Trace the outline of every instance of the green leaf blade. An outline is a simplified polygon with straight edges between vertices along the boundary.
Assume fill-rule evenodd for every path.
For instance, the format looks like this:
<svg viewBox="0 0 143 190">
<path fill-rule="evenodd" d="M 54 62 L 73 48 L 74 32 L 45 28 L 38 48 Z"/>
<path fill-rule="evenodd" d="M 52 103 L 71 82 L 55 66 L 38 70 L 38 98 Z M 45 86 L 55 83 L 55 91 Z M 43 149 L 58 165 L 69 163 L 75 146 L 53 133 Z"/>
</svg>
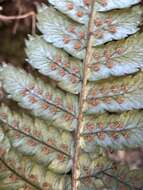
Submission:
<svg viewBox="0 0 143 190">
<path fill-rule="evenodd" d="M 29 75 L 24 71 L 16 68 L 12 66 L 4 66 L 3 68 L 2 66 L 1 77 L 3 85 L 3 86 L 6 92 L 11 95 L 11 98 L 18 102 L 21 107 L 28 109 L 36 116 L 40 117 L 45 120 L 47 120 L 56 126 L 71 131 L 76 127 L 78 110 L 78 101 L 76 96 L 71 96 L 73 95 L 66 94 L 60 90 L 55 89 L 51 86 L 46 84 L 42 81 L 37 79 L 36 81 L 31 75 Z"/>
<path fill-rule="evenodd" d="M 100 12 L 104 11 L 108 11 L 114 9 L 120 9 L 129 7 L 136 4 L 140 2 L 140 0 L 129 0 L 123 1 L 125 0 L 119 0 L 115 2 L 114 0 L 109 0 L 105 1 L 105 2 L 101 0 L 97 0 L 96 5 L 96 10 L 98 11 L 102 11 Z"/>
<path fill-rule="evenodd" d="M 128 38 L 126 40 L 122 40 L 117 42 L 110 42 L 109 44 L 98 47 L 93 50 L 93 54 L 91 64 L 89 65 L 90 69 L 89 77 L 88 81 L 95 81 L 110 77 L 111 76 L 121 76 L 133 73 L 138 71 L 143 68 L 143 48 L 142 50 L 143 44 L 143 36 L 142 34 L 138 34 Z"/>
<path fill-rule="evenodd" d="M 25 155 L 30 156 L 32 156 L 35 161 L 47 167 L 52 170 L 60 173 L 64 173 L 65 171 L 69 171 L 71 168 L 71 158 L 74 151 L 73 139 L 70 133 L 60 130 L 57 129 L 53 126 L 48 126 L 42 121 L 38 119 L 33 120 L 32 118 L 27 115 L 23 114 L 22 116 L 16 112 L 12 112 L 7 106 L 3 105 L 0 108 L 0 121 L 4 124 L 4 128 L 5 130 L 9 130 L 8 134 L 11 141 L 12 146 L 14 147 Z M 60 162 L 59 158 L 62 157 L 63 155 L 63 161 L 57 171 L 57 166 L 58 162 Z"/>
<path fill-rule="evenodd" d="M 79 0 L 60 0 L 62 1 L 54 0 L 48 0 L 48 2 L 52 4 L 56 9 L 62 12 L 62 13 L 67 15 L 75 21 L 80 23 L 83 24 L 88 23 L 90 10 L 89 4 L 83 1 Z"/>
<path fill-rule="evenodd" d="M 143 75 L 141 71 L 134 76 L 129 76 L 116 78 L 112 78 L 94 83 L 94 82 L 88 84 L 86 89 L 87 93 L 86 102 L 84 107 L 84 111 L 86 114 L 90 114 L 103 113 L 107 111 L 110 112 L 121 112 L 136 109 L 142 109 L 143 107 L 142 91 L 143 89 L 142 80 L 143 82 Z"/>
<path fill-rule="evenodd" d="M 115 10 L 105 13 L 97 13 L 97 15 L 95 21 L 94 32 L 93 30 L 94 37 L 93 46 L 96 46 L 101 45 L 107 42 L 115 40 L 120 40 L 127 37 L 132 34 L 135 34 L 138 30 L 139 32 L 139 26 L 141 22 L 142 18 L 142 10 L 143 10 L 142 6 L 134 6 L 134 7 L 127 9 L 119 10 Z M 128 19 L 128 23 L 127 21 Z"/>
<path fill-rule="evenodd" d="M 141 111 L 128 111 L 130 112 L 126 112 L 119 114 L 103 114 L 99 116 L 91 116 L 85 117 L 84 121 L 83 122 L 84 128 L 81 136 L 82 146 L 83 149 L 90 152 L 95 150 L 95 146 L 100 146 L 107 149 L 110 148 L 116 150 L 118 150 L 126 148 L 136 148 L 142 145 L 143 141 L 142 137 L 143 133 L 143 112 Z"/>
<path fill-rule="evenodd" d="M 26 51 L 28 58 L 28 62 L 36 69 L 42 74 L 49 77 L 54 80 L 57 81 L 57 85 L 63 89 L 74 94 L 78 94 L 80 92 L 81 88 L 81 82 L 82 78 L 81 74 L 82 70 L 82 63 L 76 59 L 71 59 L 68 54 L 61 50 L 56 48 L 51 45 L 47 43 L 40 37 L 39 36 L 35 37 L 30 36 L 28 41 L 26 43 L 27 47 Z"/>
<path fill-rule="evenodd" d="M 38 15 L 38 27 L 39 29 L 43 34 L 44 39 L 48 42 L 53 44 L 54 46 L 58 48 L 62 48 L 67 52 L 73 56 L 79 59 L 83 59 L 85 55 L 85 48 L 86 28 L 68 19 L 62 14 L 50 7 L 46 7 L 46 6 L 42 8 L 39 8 Z"/>
</svg>

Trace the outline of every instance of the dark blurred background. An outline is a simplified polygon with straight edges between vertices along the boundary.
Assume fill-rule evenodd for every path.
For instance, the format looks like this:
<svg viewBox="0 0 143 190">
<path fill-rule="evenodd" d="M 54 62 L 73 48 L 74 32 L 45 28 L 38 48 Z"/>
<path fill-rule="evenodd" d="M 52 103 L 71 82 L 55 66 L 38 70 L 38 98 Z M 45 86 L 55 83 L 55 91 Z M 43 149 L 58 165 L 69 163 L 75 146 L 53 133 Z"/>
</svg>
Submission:
<svg viewBox="0 0 143 190">
<path fill-rule="evenodd" d="M 24 41 L 27 36 L 27 34 L 31 34 L 32 32 L 32 24 L 34 24 L 31 16 L 30 16 L 23 19 L 17 20 L 18 19 L 12 20 L 4 20 L 0 19 L 0 62 L 4 61 L 8 62 L 12 62 L 14 64 L 21 64 L 21 66 L 25 64 L 24 42 Z M 0 15 L 11 16 L 17 16 L 26 14 L 31 12 L 32 11 L 36 12 L 36 5 L 42 3 L 47 3 L 47 0 L 0 0 Z"/>
</svg>

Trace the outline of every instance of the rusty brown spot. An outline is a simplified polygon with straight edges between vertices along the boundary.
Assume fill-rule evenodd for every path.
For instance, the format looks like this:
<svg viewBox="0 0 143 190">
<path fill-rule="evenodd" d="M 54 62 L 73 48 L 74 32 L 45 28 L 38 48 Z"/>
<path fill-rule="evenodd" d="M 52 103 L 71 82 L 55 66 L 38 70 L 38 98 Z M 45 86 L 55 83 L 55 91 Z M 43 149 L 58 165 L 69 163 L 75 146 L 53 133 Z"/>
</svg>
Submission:
<svg viewBox="0 0 143 190">
<path fill-rule="evenodd" d="M 118 137 L 118 133 L 114 132 L 113 131 L 112 135 L 111 135 L 114 140 L 116 140 Z"/>
<path fill-rule="evenodd" d="M 100 0 L 100 4 L 103 6 L 107 6 L 108 2 L 107 0 Z"/>
<path fill-rule="evenodd" d="M 109 28 L 108 31 L 112 33 L 116 33 L 117 31 L 117 30 L 116 26 L 113 26 Z"/>
<path fill-rule="evenodd" d="M 68 145 L 64 144 L 62 144 L 61 147 L 63 150 L 67 152 L 68 150 Z"/>
<path fill-rule="evenodd" d="M 110 25 L 112 24 L 112 18 L 108 18 L 105 20 L 105 24 L 106 23 Z"/>
<path fill-rule="evenodd" d="M 68 44 L 70 41 L 70 37 L 68 36 L 64 36 L 63 40 L 64 42 L 64 44 Z"/>
<path fill-rule="evenodd" d="M 127 132 L 123 134 L 124 138 L 127 139 L 129 138 L 129 133 Z"/>
<path fill-rule="evenodd" d="M 128 92 L 128 90 L 129 90 L 127 85 L 122 85 L 121 88 L 121 90 L 125 91 L 123 92 Z"/>
<path fill-rule="evenodd" d="M 62 105 L 62 101 L 61 97 L 56 97 L 56 101 L 55 99 L 57 105 Z"/>
<path fill-rule="evenodd" d="M 100 70 L 100 65 L 101 64 L 97 63 L 93 65 L 93 70 L 96 71 L 96 72 Z"/>
<path fill-rule="evenodd" d="M 117 93 L 118 91 L 118 86 L 113 85 L 112 87 L 111 85 L 111 88 L 112 92 Z"/>
<path fill-rule="evenodd" d="M 124 98 L 123 97 L 119 97 L 115 100 L 120 104 L 124 103 Z"/>
<path fill-rule="evenodd" d="M 107 62 L 106 64 L 109 69 L 113 68 L 113 63 L 111 62 Z"/>
<path fill-rule="evenodd" d="M 64 69 L 62 69 L 60 70 L 60 74 L 63 78 L 65 75 L 66 74 Z"/>
<path fill-rule="evenodd" d="M 73 33 L 74 31 L 75 33 L 75 26 L 71 25 L 70 27 L 69 25 L 68 31 Z"/>
<path fill-rule="evenodd" d="M 53 71 L 57 69 L 57 65 L 54 63 L 52 64 L 51 65 L 51 70 Z"/>
<path fill-rule="evenodd" d="M 71 2 L 67 3 L 67 6 L 68 10 L 72 10 L 74 7 L 73 3 L 69 3 Z"/>
<path fill-rule="evenodd" d="M 94 99 L 93 101 L 92 99 L 90 103 L 94 106 L 95 106 L 99 105 L 100 101 L 99 99 Z"/>
<path fill-rule="evenodd" d="M 100 140 L 104 140 L 105 138 L 105 133 L 103 132 L 99 132 L 97 135 L 99 139 Z"/>
<path fill-rule="evenodd" d="M 20 95 L 22 96 L 26 96 L 28 94 L 28 90 L 26 89 L 22 89 L 24 90 L 20 91 Z"/>
<path fill-rule="evenodd" d="M 82 12 L 84 11 L 78 11 L 76 15 L 79 17 L 82 17 L 84 13 Z"/>
<path fill-rule="evenodd" d="M 96 18 L 95 21 L 94 21 L 96 26 L 100 26 L 104 23 L 103 22 L 100 18 Z"/>
<path fill-rule="evenodd" d="M 91 133 L 93 131 L 95 126 L 92 124 L 87 124 L 86 127 Z"/>
<path fill-rule="evenodd" d="M 83 0 L 84 4 L 87 6 L 89 6 L 91 2 L 91 0 Z"/>
<path fill-rule="evenodd" d="M 58 159 L 60 162 L 64 162 L 65 160 L 65 156 L 62 154 L 58 154 Z"/>
<path fill-rule="evenodd" d="M 31 103 L 34 104 L 38 102 L 38 100 L 33 96 L 29 96 L 28 98 Z"/>
<path fill-rule="evenodd" d="M 25 128 L 24 131 L 24 132 L 28 134 L 32 131 L 28 128 Z"/>
<path fill-rule="evenodd" d="M 100 122 L 98 123 L 99 129 L 103 130 L 104 128 L 104 123 L 102 122 Z"/>
<path fill-rule="evenodd" d="M 75 43 L 74 48 L 75 49 L 79 50 L 81 47 L 81 43 L 79 41 Z"/>
<path fill-rule="evenodd" d="M 47 144 L 50 145 L 55 145 L 55 140 L 51 138 L 50 137 L 47 141 Z"/>
<path fill-rule="evenodd" d="M 124 51 L 124 49 L 122 48 L 117 48 L 116 50 L 116 54 L 117 52 L 120 56 Z"/>
<path fill-rule="evenodd" d="M 45 110 L 49 108 L 49 104 L 47 103 L 43 103 L 42 106 L 43 109 Z"/>
<path fill-rule="evenodd" d="M 80 39 L 84 39 L 85 35 L 85 33 L 81 31 L 79 34 Z"/>
<path fill-rule="evenodd" d="M 72 116 L 69 114 L 65 114 L 65 118 L 64 116 L 65 121 L 68 121 L 72 119 Z"/>
<path fill-rule="evenodd" d="M 94 140 L 94 136 L 92 135 L 88 135 L 86 138 L 87 141 L 89 142 L 93 142 Z"/>
<path fill-rule="evenodd" d="M 103 36 L 103 32 L 98 30 L 95 32 L 96 39 L 97 38 L 102 38 Z"/>
<path fill-rule="evenodd" d="M 43 145 L 42 152 L 46 155 L 48 155 L 50 153 L 49 148 L 50 147 L 44 146 Z"/>
<path fill-rule="evenodd" d="M 27 142 L 27 144 L 33 147 L 35 147 L 38 143 L 35 141 L 31 139 L 30 138 Z"/>
</svg>

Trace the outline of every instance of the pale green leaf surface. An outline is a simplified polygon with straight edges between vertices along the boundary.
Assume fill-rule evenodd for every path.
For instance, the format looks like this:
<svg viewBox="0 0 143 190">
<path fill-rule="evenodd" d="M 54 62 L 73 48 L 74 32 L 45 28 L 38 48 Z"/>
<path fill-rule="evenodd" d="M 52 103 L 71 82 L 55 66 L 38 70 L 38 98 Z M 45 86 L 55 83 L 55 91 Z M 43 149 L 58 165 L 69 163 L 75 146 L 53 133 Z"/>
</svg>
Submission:
<svg viewBox="0 0 143 190">
<path fill-rule="evenodd" d="M 47 1 L 51 4 L 58 10 L 64 14 L 68 15 L 69 17 L 78 22 L 83 24 L 87 24 L 89 19 L 89 15 L 91 10 L 91 0 L 54 0 L 49 0 Z M 118 8 L 119 9 L 126 8 L 136 4 L 140 2 L 140 0 L 120 0 L 116 1 L 112 0 L 97 0 L 95 4 L 95 11 L 100 12 L 100 11 L 102 12 L 107 11 Z M 80 17 L 78 13 L 82 13 L 80 15 Z"/>
<path fill-rule="evenodd" d="M 101 149 L 97 146 L 95 151 L 91 153 L 90 153 L 82 150 L 79 156 L 78 165 L 78 178 L 82 178 L 86 176 L 94 176 L 98 175 L 98 173 L 105 171 L 112 168 L 113 164 L 113 163 Z"/>
<path fill-rule="evenodd" d="M 128 38 L 126 40 L 122 40 L 117 42 L 111 42 L 106 45 L 99 46 L 94 49 L 93 50 L 92 60 L 89 66 L 90 70 L 90 72 L 88 78 L 89 81 L 94 81 L 99 80 L 110 77 L 111 76 L 120 76 L 133 73 L 138 71 L 143 68 L 143 34 L 141 33 Z"/>
<path fill-rule="evenodd" d="M 85 55 L 85 46 L 86 36 L 85 31 L 86 33 L 86 28 L 81 25 L 79 25 L 76 23 L 68 19 L 67 18 L 67 17 L 50 7 L 44 6 L 43 4 L 43 7 L 40 7 L 38 13 L 37 20 L 38 18 L 38 27 L 39 29 L 43 34 L 44 39 L 48 42 L 53 44 L 55 47 L 62 48 L 73 56 L 79 58 L 79 59 L 83 59 Z"/>
<path fill-rule="evenodd" d="M 140 2 L 140 0 L 117 0 L 119 1 L 111 0 L 97 0 L 96 3 L 96 5 L 95 6 L 97 11 L 108 11 L 112 9 L 120 9 L 129 7 Z"/>
<path fill-rule="evenodd" d="M 7 134 L 4 139 L 1 143 L 0 145 L 0 149 L 3 150 L 3 153 L 0 159 L 0 162 L 5 163 L 6 163 L 8 167 L 12 169 L 11 171 L 19 178 L 19 177 L 25 182 L 32 185 L 34 187 L 38 187 L 34 189 L 38 189 L 41 190 L 47 187 L 46 186 L 46 185 L 50 187 L 49 188 L 51 187 L 51 190 L 57 190 L 57 189 L 61 190 L 65 190 L 70 189 L 70 178 L 66 175 L 62 175 L 56 174 L 48 170 L 48 168 L 43 165 L 39 164 L 38 164 L 33 160 L 29 158 L 31 157 L 24 156 L 14 148 L 13 147 L 11 144 L 11 139 L 9 139 L 9 135 Z M 7 147 L 9 146 L 9 148 L 7 151 Z M 7 144 L 3 142 L 5 142 L 6 140 Z"/>
<path fill-rule="evenodd" d="M 23 190 L 20 188 L 24 187 L 28 187 L 30 189 L 28 190 L 32 190 L 35 189 L 33 190 L 37 189 L 35 188 L 32 189 L 32 187 L 20 179 L 11 172 L 10 171 L 10 170 L 6 168 L 3 164 L 0 163 L 1 166 L 0 171 L 0 182 L 1 180 L 0 189 L 3 190 Z"/>
<path fill-rule="evenodd" d="M 12 112 L 7 106 L 3 105 L 0 108 L 0 121 L 2 121 L 5 125 L 4 124 L 4 129 L 10 129 L 9 136 L 11 140 L 12 145 L 25 155 L 34 157 L 33 158 L 33 160 L 35 160 L 43 165 L 48 166 L 48 168 L 54 171 L 61 173 L 63 173 L 70 170 L 71 168 L 71 157 L 73 154 L 73 141 L 74 143 L 72 136 L 67 132 L 56 129 L 52 126 L 48 126 L 43 122 L 37 119 L 33 120 L 28 116 L 24 114 L 22 115 L 15 113 L 17 112 Z M 63 162 L 60 162 L 60 158 L 62 159 L 63 157 Z"/>
<path fill-rule="evenodd" d="M 39 9 L 38 20 L 39 22 L 38 27 L 43 34 L 44 35 L 44 39 L 50 43 L 52 43 L 55 47 L 62 48 L 69 53 L 74 56 L 80 59 L 84 59 L 85 55 L 86 42 L 88 38 L 87 32 L 87 26 L 81 26 L 69 20 L 63 15 L 57 11 L 50 7 L 51 8 L 46 7 L 40 8 Z M 106 13 L 97 13 L 96 16 L 94 28 L 93 33 L 94 37 L 93 46 L 95 46 L 103 44 L 106 42 L 114 40 L 119 40 L 124 38 L 128 36 L 129 35 L 136 33 L 139 29 L 139 25 L 142 19 L 142 7 L 140 6 L 133 6 L 135 7 L 125 10 L 120 10 L 116 11 L 114 10 L 110 12 Z M 72 31 L 68 31 L 72 28 Z"/>
<path fill-rule="evenodd" d="M 31 110 L 34 115 L 43 118 L 44 120 L 48 120 L 52 124 L 58 127 L 68 130 L 73 130 L 76 126 L 77 122 L 78 106 L 78 101 L 76 96 L 69 95 L 64 93 L 60 90 L 56 89 L 49 85 L 44 83 L 42 80 L 33 78 L 31 75 L 22 70 L 18 69 L 12 66 L 11 66 L 6 65 L 1 68 L 0 76 L 3 84 L 3 86 L 6 92 L 11 95 L 11 98 L 18 102 L 20 106 L 21 106 L 27 109 Z"/>
<path fill-rule="evenodd" d="M 68 158 L 70 157 L 66 156 L 62 153 L 56 152 L 44 145 L 42 145 L 39 143 L 24 135 L 22 135 L 19 133 L 15 133 L 14 131 L 10 131 L 8 134 L 8 136 L 10 139 L 12 146 L 13 147 L 17 149 L 18 151 L 22 153 L 22 155 L 29 156 L 39 164 L 41 164 L 44 168 L 44 166 L 51 171 L 61 174 L 69 172 L 71 169 L 72 161 Z"/>
<path fill-rule="evenodd" d="M 20 143 L 15 146 L 13 142 L 14 137 L 15 139 L 17 138 L 17 134 L 15 132 L 15 138 L 12 134 L 11 128 L 10 130 L 6 132 L 4 137 L 1 141 L 0 147 L 1 153 L 3 152 L 1 159 L 11 168 L 17 173 L 18 173 L 21 179 L 25 181 L 26 178 L 32 185 L 36 185 L 39 189 L 44 189 L 45 184 L 48 184 L 51 189 L 56 190 L 64 190 L 70 189 L 71 185 L 70 184 L 70 179 L 68 175 L 60 175 L 53 173 L 49 170 L 47 170 L 51 168 L 48 166 L 47 168 L 44 164 L 40 163 L 37 163 L 37 161 L 38 157 L 34 158 L 33 159 L 33 155 L 28 154 L 28 147 L 24 150 L 23 146 L 26 146 L 26 142 Z M 87 175 L 98 175 L 98 173 L 108 170 L 112 166 L 112 162 L 108 160 L 100 149 L 99 150 L 92 154 L 81 152 L 80 157 L 78 162 L 79 166 L 79 178 L 84 177 Z M 33 151 L 31 148 L 31 154 L 36 151 L 36 147 L 34 147 Z M 60 168 L 62 164 L 62 160 L 58 165 L 59 166 L 54 166 Z M 6 129 L 5 123 L 2 129 Z M 43 157 L 40 152 L 39 156 Z M 17 147 L 20 146 L 20 148 Z"/>
<path fill-rule="evenodd" d="M 128 111 L 130 112 L 125 112 L 121 114 L 105 114 L 98 116 L 91 116 L 85 117 L 83 123 L 84 127 L 83 131 L 81 135 L 81 146 L 85 151 L 94 152 L 95 148 L 99 145 L 105 148 L 109 148 L 107 147 L 117 150 L 117 149 L 130 148 L 135 148 L 143 144 L 143 111 Z"/>
<path fill-rule="evenodd" d="M 130 170 L 128 166 L 123 164 L 119 164 L 115 166 L 117 167 L 107 170 L 102 173 L 99 172 L 99 175 L 89 177 L 81 178 L 81 181 L 80 179 L 78 190 L 106 190 L 104 189 L 109 190 L 142 190 L 143 174 L 141 169 L 138 169 Z"/>
<path fill-rule="evenodd" d="M 134 76 L 130 76 L 115 78 L 111 78 L 107 80 L 103 81 L 96 82 L 96 83 L 92 82 L 87 85 L 87 93 L 86 102 L 84 106 L 84 110 L 87 114 L 102 113 L 107 111 L 112 112 L 118 112 L 131 110 L 136 109 L 142 109 L 143 107 L 143 73 L 139 72 Z"/>
<path fill-rule="evenodd" d="M 40 73 L 44 75 L 49 77 L 54 80 L 57 81 L 58 86 L 65 90 L 75 94 L 79 93 L 81 89 L 82 71 L 82 63 L 79 61 L 70 57 L 70 56 L 63 51 L 49 44 L 42 39 L 42 37 L 38 36 L 34 37 L 30 36 L 28 41 L 26 41 L 27 49 L 26 47 L 26 52 L 28 57 L 28 61 L 34 68 L 39 70 Z"/>
<path fill-rule="evenodd" d="M 83 24 L 88 23 L 89 18 L 90 8 L 88 4 L 89 3 L 87 3 L 83 0 L 59 0 L 61 1 L 57 0 L 48 0 L 48 2 L 52 4 L 57 9 L 63 13 L 67 15 L 73 19 L 73 20 L 78 21 L 78 22 Z M 78 16 L 79 11 L 81 14 L 81 16 Z"/>
<path fill-rule="evenodd" d="M 142 6 L 135 6 L 129 9 L 117 10 L 115 10 L 105 13 L 97 13 L 96 16 L 94 29 L 93 33 L 94 35 L 94 39 L 93 46 L 95 46 L 100 45 L 113 40 L 119 40 L 124 38 L 130 35 L 135 33 L 139 30 L 139 26 L 141 22 L 142 18 L 142 14 L 143 10 Z"/>
</svg>

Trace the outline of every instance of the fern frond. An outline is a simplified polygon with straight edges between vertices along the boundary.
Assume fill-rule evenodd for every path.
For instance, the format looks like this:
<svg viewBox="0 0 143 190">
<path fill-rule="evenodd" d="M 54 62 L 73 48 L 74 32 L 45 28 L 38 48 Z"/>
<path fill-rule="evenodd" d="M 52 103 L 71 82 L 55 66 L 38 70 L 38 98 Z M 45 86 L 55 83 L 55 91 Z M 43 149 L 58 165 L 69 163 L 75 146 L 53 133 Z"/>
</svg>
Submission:
<svg viewBox="0 0 143 190">
<path fill-rule="evenodd" d="M 38 21 L 38 27 L 43 34 L 44 38 L 47 42 L 52 43 L 55 47 L 62 48 L 69 53 L 74 56 L 82 60 L 85 56 L 85 52 L 86 44 L 88 37 L 87 30 L 87 26 L 83 26 L 66 18 L 66 17 L 55 10 L 53 8 L 44 6 L 45 7 L 39 8 Z M 96 18 L 93 33 L 94 35 L 93 46 L 104 44 L 104 43 L 109 41 L 122 39 L 128 36 L 129 35 L 136 33 L 139 29 L 139 25 L 141 21 L 142 17 L 142 7 L 140 6 L 136 6 L 128 10 L 124 10 L 112 11 L 108 13 L 96 13 Z M 127 18 L 128 22 L 127 24 L 126 20 Z"/>
<path fill-rule="evenodd" d="M 115 150 L 119 149 L 128 148 L 135 148 L 143 144 L 143 137 L 142 139 L 143 133 L 143 112 L 141 111 L 128 111 L 130 112 L 125 112 L 121 114 L 105 114 L 98 116 L 91 116 L 85 117 L 84 121 L 83 122 L 84 127 L 83 131 L 81 135 L 82 139 L 83 139 L 81 145 L 83 149 L 90 152 L 90 151 L 94 151 L 95 147 L 99 145 L 100 146 L 107 148 L 109 147 L 115 149 Z"/>
<path fill-rule="evenodd" d="M 77 23 L 72 21 L 62 14 L 61 14 L 51 7 L 43 6 L 38 9 L 38 17 L 37 15 L 38 23 L 38 27 L 39 29 L 43 34 L 44 39 L 48 42 L 53 44 L 55 47 L 62 48 L 69 53 L 75 57 L 80 58 L 78 59 L 83 59 L 85 55 L 85 51 L 86 39 L 85 40 L 86 34 L 86 28 L 81 25 L 77 24 Z"/>
<path fill-rule="evenodd" d="M 68 15 L 70 17 L 74 20 L 80 22 L 78 23 L 87 24 L 89 20 L 89 16 L 91 9 L 91 1 L 89 0 L 82 0 L 84 1 L 78 0 L 48 0 L 48 2 L 52 4 L 58 10 L 64 14 Z M 120 0 L 117 2 L 116 2 L 112 0 L 105 1 L 99 0 L 97 0 L 95 4 L 95 11 L 100 12 L 108 11 L 114 9 L 118 8 L 119 9 L 126 8 L 136 4 L 140 2 L 140 0 Z"/>
<path fill-rule="evenodd" d="M 100 81 L 95 84 L 94 82 L 88 84 L 87 89 L 87 94 L 86 103 L 84 109 L 87 114 L 100 113 L 102 113 L 106 111 L 113 112 L 117 112 L 126 111 L 134 109 L 142 109 L 143 107 L 143 101 L 142 97 L 143 91 L 143 85 L 142 80 L 143 82 L 143 75 L 141 71 L 134 76 L 128 76 L 119 78 L 115 78 L 114 81 L 112 78 L 107 81 Z"/>
<path fill-rule="evenodd" d="M 140 2 L 140 0 L 120 0 L 116 1 L 112 0 L 103 1 L 101 0 L 97 0 L 96 5 L 96 11 L 102 11 L 100 12 L 104 11 L 108 11 L 114 9 L 120 9 L 129 7 L 136 4 Z"/>
<path fill-rule="evenodd" d="M 73 19 L 73 20 L 77 21 L 82 24 L 84 24 L 88 23 L 89 18 L 90 8 L 89 6 L 90 2 L 78 0 L 60 0 L 62 1 L 54 0 L 48 0 L 48 2 L 52 4 L 57 9 L 63 13 L 67 15 Z"/>
<path fill-rule="evenodd" d="M 79 156 L 78 164 L 79 168 L 78 173 L 78 179 L 84 178 L 85 176 L 89 176 L 89 177 L 93 176 L 97 176 L 98 174 L 103 172 L 104 171 L 109 170 L 113 167 L 114 163 L 110 160 L 100 147 L 97 146 L 95 151 L 90 153 L 82 150 Z"/>
<path fill-rule="evenodd" d="M 142 13 L 143 9 L 142 6 L 137 5 L 137 6 L 132 7 L 132 8 L 120 10 L 115 10 L 105 13 L 96 13 L 96 16 L 94 28 L 93 32 L 94 36 L 93 46 L 95 46 L 100 45 L 113 40 L 119 40 L 124 38 L 130 35 L 135 33 L 139 30 L 139 26 L 141 22 L 142 18 Z"/>
<path fill-rule="evenodd" d="M 19 188 L 25 188 L 25 185 L 28 186 L 30 185 L 32 189 L 34 189 L 43 190 L 44 188 L 48 188 L 55 189 L 53 188 L 61 189 L 61 190 L 66 188 L 71 190 L 70 185 L 70 179 L 69 177 L 65 175 L 64 177 L 60 175 L 54 173 L 45 168 L 39 164 L 35 163 L 32 159 L 29 159 L 29 157 L 24 156 L 11 146 L 10 141 L 9 141 L 7 136 L 6 135 L 4 139 L 0 144 L 0 149 L 3 156 L 0 160 L 2 167 L 7 168 L 10 172 L 5 171 L 3 175 L 4 175 L 3 179 L 0 185 L 0 188 L 9 188 L 9 184 L 14 185 L 11 187 L 16 189 L 19 190 Z M 7 144 L 4 144 L 4 140 L 7 141 Z M 9 149 L 6 149 L 7 146 L 9 146 Z M 8 181 L 9 179 L 9 183 L 6 183 L 8 182 Z M 12 182 L 15 181 L 15 183 Z"/>
<path fill-rule="evenodd" d="M 4 126 L 4 130 L 9 129 L 9 133 L 8 134 L 10 138 L 12 146 L 14 147 L 25 155 L 34 157 L 32 159 L 37 161 L 35 162 L 41 163 L 47 167 L 51 170 L 62 173 L 71 169 L 71 158 L 73 154 L 74 149 L 73 144 L 73 139 L 71 135 L 67 132 L 56 129 L 52 126 L 47 126 L 44 122 L 37 119 L 36 120 L 32 120 L 29 116 L 23 114 L 22 116 L 16 113 L 17 112 L 12 112 L 7 106 L 3 105 L 0 108 L 0 121 L 1 121 L 5 124 Z M 60 162 L 59 157 L 63 156 L 64 160 L 63 161 L 60 165 L 59 170 L 57 170 L 57 167 Z"/>
<path fill-rule="evenodd" d="M 2 161 L 1 159 L 0 162 L 0 166 L 1 164 L 0 171 L 0 178 L 1 182 L 0 186 L 1 190 L 12 190 L 12 188 L 16 190 L 18 190 L 23 187 L 24 188 L 26 188 L 30 190 L 34 187 L 32 185 L 28 183 L 30 181 L 26 181 L 26 183 L 23 179 L 22 181 L 22 175 L 21 177 L 16 175 L 12 169 L 13 168 L 8 167 L 7 163 L 3 162 Z M 37 189 L 36 187 L 35 189 Z"/>
<path fill-rule="evenodd" d="M 82 71 L 82 63 L 76 59 L 71 58 L 70 56 L 63 51 L 47 43 L 39 36 L 34 37 L 30 36 L 28 41 L 26 41 L 27 48 L 26 51 L 28 58 L 28 62 L 35 68 L 39 70 L 39 72 L 46 76 L 47 76 L 56 81 L 57 81 L 58 86 L 65 90 L 75 94 L 79 93 L 81 89 Z"/>
<path fill-rule="evenodd" d="M 110 190 L 120 190 L 124 189 L 129 190 L 140 190 L 143 188 L 139 188 L 142 186 L 142 182 L 143 174 L 141 170 L 139 169 L 130 170 L 129 167 L 123 164 L 117 164 L 119 165 L 112 169 L 108 169 L 102 172 L 95 176 L 94 175 L 90 176 L 91 175 L 83 177 L 82 177 L 79 182 L 79 190 L 101 190 L 105 190 L 103 189 Z"/>
<path fill-rule="evenodd" d="M 143 68 L 143 34 L 141 33 L 142 34 L 137 34 L 125 40 L 123 40 L 116 42 L 111 42 L 106 45 L 104 45 L 97 47 L 93 50 L 92 60 L 89 66 L 90 70 L 89 79 L 89 81 L 94 81 L 99 80 L 110 77 L 111 76 L 120 76 L 133 73 L 138 71 Z"/>
<path fill-rule="evenodd" d="M 33 114 L 46 120 L 50 121 L 51 123 L 52 124 L 56 126 L 70 131 L 75 129 L 77 123 L 78 105 L 78 100 L 76 96 L 74 96 L 64 93 L 61 91 L 54 88 L 47 84 L 44 84 L 40 79 L 36 79 L 34 78 L 29 74 L 22 70 L 14 68 L 15 67 L 9 65 L 5 66 L 1 69 L 1 76 L 3 83 L 4 88 L 7 93 L 11 95 L 12 99 L 13 99 L 19 103 L 19 105 L 27 109 L 31 110 Z"/>
</svg>

